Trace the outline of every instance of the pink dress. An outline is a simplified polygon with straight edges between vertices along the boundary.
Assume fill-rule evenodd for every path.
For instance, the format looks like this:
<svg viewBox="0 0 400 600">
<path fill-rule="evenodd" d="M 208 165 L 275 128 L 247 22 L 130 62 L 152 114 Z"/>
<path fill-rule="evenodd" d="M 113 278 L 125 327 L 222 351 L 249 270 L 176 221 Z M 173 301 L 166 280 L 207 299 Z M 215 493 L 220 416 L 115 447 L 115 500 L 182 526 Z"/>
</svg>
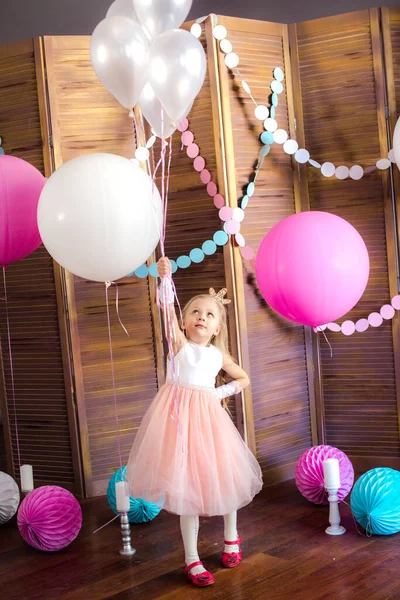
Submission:
<svg viewBox="0 0 400 600">
<path fill-rule="evenodd" d="M 127 467 L 127 474 L 133 496 L 159 504 L 164 503 L 164 510 L 179 515 L 197 515 L 210 516 L 227 514 L 248 504 L 262 488 L 262 476 L 258 462 L 243 440 L 215 393 L 215 379 L 222 366 L 222 353 L 214 346 L 205 347 L 187 342 L 174 358 L 174 367 L 178 375 L 178 385 L 171 384 L 171 370 L 169 364 L 167 381 L 160 389 L 146 413 L 142 421 L 131 450 Z"/>
</svg>

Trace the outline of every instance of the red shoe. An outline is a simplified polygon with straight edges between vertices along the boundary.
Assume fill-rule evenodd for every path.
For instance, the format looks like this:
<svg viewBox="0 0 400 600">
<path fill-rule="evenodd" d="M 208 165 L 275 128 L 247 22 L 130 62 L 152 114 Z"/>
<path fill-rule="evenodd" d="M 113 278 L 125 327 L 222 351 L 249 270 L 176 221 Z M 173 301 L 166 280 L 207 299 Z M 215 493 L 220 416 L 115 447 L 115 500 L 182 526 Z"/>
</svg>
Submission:
<svg viewBox="0 0 400 600">
<path fill-rule="evenodd" d="M 222 555 L 222 565 L 226 568 L 232 568 L 237 566 L 241 563 L 242 559 L 242 552 L 241 550 L 238 552 L 231 552 L 233 553 L 223 552 Z M 224 541 L 224 544 L 229 545 L 240 545 L 244 541 L 240 537 L 235 541 Z"/>
<path fill-rule="evenodd" d="M 197 566 L 203 566 L 201 561 L 197 561 L 187 566 L 184 570 L 185 573 L 195 586 L 200 587 L 204 587 L 213 584 L 215 580 L 211 573 L 207 571 L 194 575 L 190 573 L 191 569 Z"/>
</svg>

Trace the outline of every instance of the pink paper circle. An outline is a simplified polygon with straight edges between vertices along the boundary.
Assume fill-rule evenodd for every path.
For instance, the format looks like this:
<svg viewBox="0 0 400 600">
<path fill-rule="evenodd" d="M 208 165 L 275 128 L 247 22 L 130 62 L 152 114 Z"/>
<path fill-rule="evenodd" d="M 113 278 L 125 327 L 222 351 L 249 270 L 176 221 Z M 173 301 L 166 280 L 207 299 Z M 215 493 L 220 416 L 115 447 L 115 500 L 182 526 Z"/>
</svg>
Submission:
<svg viewBox="0 0 400 600">
<path fill-rule="evenodd" d="M 383 321 L 382 317 L 379 313 L 375 312 L 373 312 L 368 316 L 368 320 L 369 324 L 373 327 L 377 327 L 381 325 Z"/>
<path fill-rule="evenodd" d="M 194 139 L 194 135 L 193 134 L 191 131 L 186 131 L 182 134 L 181 138 L 182 144 L 185 146 L 189 146 L 193 143 Z"/>
<path fill-rule="evenodd" d="M 201 156 L 197 156 L 194 161 L 193 166 L 194 164 L 194 168 L 197 172 L 201 172 L 205 167 L 205 159 Z"/>
<path fill-rule="evenodd" d="M 202 183 L 207 184 L 210 182 L 211 178 L 211 174 L 207 169 L 203 169 L 200 174 L 200 178 L 202 182 Z"/>
<path fill-rule="evenodd" d="M 248 260 L 252 260 L 254 256 L 254 252 L 252 248 L 248 246 L 244 246 L 244 247 L 240 249 L 241 256 L 245 259 Z"/>
<path fill-rule="evenodd" d="M 363 332 L 367 330 L 369 326 L 369 323 L 367 319 L 363 318 L 361 319 L 359 319 L 356 323 L 356 331 L 359 332 Z"/>
<path fill-rule="evenodd" d="M 220 209 L 221 208 L 224 206 L 225 202 L 224 197 L 220 194 L 216 194 L 213 199 L 215 207 Z"/>
<path fill-rule="evenodd" d="M 235 238 L 236 243 L 241 247 L 244 247 L 245 245 L 245 240 L 242 234 L 240 233 L 236 233 Z"/>
<path fill-rule="evenodd" d="M 223 206 L 219 211 L 219 218 L 223 221 L 230 221 L 231 217 L 232 219 L 233 212 L 232 208 L 231 208 L 227 206 Z"/>
<path fill-rule="evenodd" d="M 397 295 L 393 297 L 391 301 L 391 305 L 392 305 L 394 309 L 399 310 L 400 310 L 400 295 Z"/>
<path fill-rule="evenodd" d="M 187 118 L 185 118 L 179 125 L 178 123 L 178 128 L 177 126 L 178 131 L 183 132 L 187 130 L 189 123 Z"/>
<path fill-rule="evenodd" d="M 188 157 L 191 158 L 196 158 L 199 153 L 199 146 L 196 144 L 194 143 L 187 147 L 187 148 L 186 152 Z"/>
<path fill-rule="evenodd" d="M 232 235 L 238 233 L 240 229 L 240 223 L 237 221 L 233 219 L 226 223 L 225 229 L 227 233 L 232 234 Z"/>
<path fill-rule="evenodd" d="M 329 330 L 333 332 L 340 332 L 341 330 L 341 326 L 338 324 L 334 322 L 331 322 L 327 324 L 328 331 Z"/>
<path fill-rule="evenodd" d="M 349 336 L 353 334 L 355 332 L 356 328 L 354 322 L 350 320 L 344 321 L 341 327 L 342 333 L 347 336 Z"/>
<path fill-rule="evenodd" d="M 387 305 L 382 306 L 380 310 L 380 313 L 383 319 L 389 320 L 393 318 L 395 314 L 395 312 L 394 308 L 390 305 L 386 304 Z"/>
<path fill-rule="evenodd" d="M 217 191 L 217 187 L 215 183 L 211 181 L 207 184 L 207 193 L 212 197 L 214 197 L 216 195 Z"/>
</svg>

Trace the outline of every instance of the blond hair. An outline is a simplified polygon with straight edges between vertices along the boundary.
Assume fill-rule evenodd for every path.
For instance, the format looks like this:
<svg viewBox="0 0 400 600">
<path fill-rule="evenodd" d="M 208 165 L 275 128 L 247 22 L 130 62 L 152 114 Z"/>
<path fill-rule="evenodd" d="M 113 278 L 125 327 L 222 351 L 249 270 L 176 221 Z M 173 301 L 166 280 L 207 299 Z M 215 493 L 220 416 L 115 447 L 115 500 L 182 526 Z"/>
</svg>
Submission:
<svg viewBox="0 0 400 600">
<path fill-rule="evenodd" d="M 220 350 L 223 355 L 227 355 L 234 360 L 231 356 L 228 349 L 228 336 L 227 313 L 224 305 L 209 294 L 198 294 L 191 298 L 182 309 L 182 318 L 183 322 L 190 306 L 196 299 L 213 299 L 218 308 L 220 317 L 220 331 L 217 335 L 212 337 L 208 344 L 212 344 Z M 223 375 L 224 371 L 221 369 L 217 376 L 217 385 L 222 385 L 226 382 Z M 224 408 L 230 413 L 228 406 L 227 400 L 223 399 L 222 403 Z"/>
</svg>

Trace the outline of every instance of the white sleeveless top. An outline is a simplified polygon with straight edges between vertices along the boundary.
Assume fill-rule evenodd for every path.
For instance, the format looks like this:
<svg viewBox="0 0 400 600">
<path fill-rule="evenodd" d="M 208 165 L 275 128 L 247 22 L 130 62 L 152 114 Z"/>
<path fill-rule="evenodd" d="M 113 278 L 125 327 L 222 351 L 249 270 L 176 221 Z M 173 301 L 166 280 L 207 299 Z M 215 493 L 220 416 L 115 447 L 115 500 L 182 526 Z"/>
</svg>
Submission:
<svg viewBox="0 0 400 600">
<path fill-rule="evenodd" d="M 183 386 L 209 388 L 215 388 L 215 379 L 222 367 L 223 361 L 223 357 L 222 352 L 213 345 L 207 346 L 200 346 L 190 342 L 186 342 L 174 358 L 174 365 L 178 378 L 178 384 Z M 167 363 L 167 382 L 171 383 L 172 379 L 170 359 Z"/>
</svg>

